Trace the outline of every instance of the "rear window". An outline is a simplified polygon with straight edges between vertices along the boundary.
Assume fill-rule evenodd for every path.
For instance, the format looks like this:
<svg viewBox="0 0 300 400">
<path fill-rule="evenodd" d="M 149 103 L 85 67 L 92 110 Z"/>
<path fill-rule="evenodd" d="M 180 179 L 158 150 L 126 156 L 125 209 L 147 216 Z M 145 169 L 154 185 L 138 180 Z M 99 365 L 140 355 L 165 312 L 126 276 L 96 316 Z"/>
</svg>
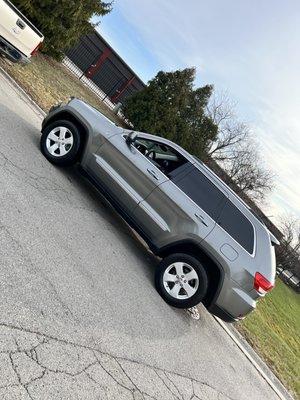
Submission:
<svg viewBox="0 0 300 400">
<path fill-rule="evenodd" d="M 237 242 L 249 253 L 252 254 L 254 249 L 254 229 L 251 223 L 237 207 L 233 204 L 227 200 L 220 216 L 218 220 L 218 224 Z"/>
</svg>

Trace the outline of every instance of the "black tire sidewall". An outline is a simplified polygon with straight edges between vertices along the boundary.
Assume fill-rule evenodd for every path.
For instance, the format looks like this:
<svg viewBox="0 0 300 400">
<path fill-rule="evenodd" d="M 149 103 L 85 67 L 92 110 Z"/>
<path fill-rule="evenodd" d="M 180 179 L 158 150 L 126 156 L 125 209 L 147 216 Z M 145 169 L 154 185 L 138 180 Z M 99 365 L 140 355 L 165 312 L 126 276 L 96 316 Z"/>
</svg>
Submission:
<svg viewBox="0 0 300 400">
<path fill-rule="evenodd" d="M 155 286 L 158 292 L 165 301 L 170 305 L 177 308 L 189 308 L 198 305 L 202 301 L 205 296 L 207 292 L 208 284 L 208 279 L 207 274 L 203 266 L 199 260 L 192 256 L 185 254 L 181 253 L 177 253 L 166 257 L 166 258 L 161 261 L 157 267 L 155 274 Z M 191 298 L 182 300 L 173 298 L 166 290 L 163 283 L 163 277 L 164 273 L 168 266 L 175 262 L 184 262 L 190 265 L 194 268 L 198 275 L 199 279 L 199 286 L 195 294 Z"/>
<path fill-rule="evenodd" d="M 73 123 L 69 121 L 65 120 L 58 120 L 51 123 L 43 129 L 41 138 L 40 142 L 40 146 L 42 154 L 47 158 L 47 160 L 56 165 L 65 166 L 71 165 L 75 163 L 78 159 L 80 148 L 81 142 L 81 138 L 79 130 L 77 126 Z M 55 128 L 60 126 L 68 128 L 72 132 L 73 138 L 73 145 L 71 149 L 65 156 L 59 157 L 52 156 L 48 151 L 46 146 L 46 142 L 49 132 Z"/>
</svg>

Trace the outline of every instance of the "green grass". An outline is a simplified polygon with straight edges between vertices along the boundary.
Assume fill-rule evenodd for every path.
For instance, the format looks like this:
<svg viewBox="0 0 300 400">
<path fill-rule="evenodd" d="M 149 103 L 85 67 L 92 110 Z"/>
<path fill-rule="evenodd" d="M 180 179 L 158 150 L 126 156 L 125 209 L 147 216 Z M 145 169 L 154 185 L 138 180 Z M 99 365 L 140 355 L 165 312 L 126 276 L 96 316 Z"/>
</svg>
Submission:
<svg viewBox="0 0 300 400">
<path fill-rule="evenodd" d="M 80 98 L 86 101 L 98 109 L 109 118 L 119 125 L 126 127 L 124 121 L 119 118 L 89 89 L 77 78 L 60 63 L 42 54 L 38 54 L 37 56 L 33 57 L 29 65 L 14 64 L 5 59 L 0 57 L 0 66 L 7 71 L 43 110 L 47 112 L 51 106 L 59 102 L 66 102 L 72 96 Z"/>
<path fill-rule="evenodd" d="M 281 281 L 277 279 L 275 289 L 267 296 L 258 303 L 257 310 L 246 318 L 244 321 L 238 324 L 238 329 L 246 338 L 267 363 L 282 382 L 297 398 L 300 398 L 300 295 L 293 291 Z"/>
</svg>

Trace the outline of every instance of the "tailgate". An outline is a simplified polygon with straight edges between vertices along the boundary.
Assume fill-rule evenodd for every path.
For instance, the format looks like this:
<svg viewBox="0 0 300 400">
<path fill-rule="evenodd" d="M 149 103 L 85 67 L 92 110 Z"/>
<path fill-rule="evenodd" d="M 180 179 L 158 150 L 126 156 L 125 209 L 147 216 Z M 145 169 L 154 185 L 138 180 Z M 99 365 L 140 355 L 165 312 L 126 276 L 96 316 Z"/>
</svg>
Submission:
<svg viewBox="0 0 300 400">
<path fill-rule="evenodd" d="M 31 52 L 42 42 L 44 38 L 41 32 L 32 24 L 30 22 L 10 1 L 6 0 L 0 0 L 0 35 L 26 56 L 29 57 L 31 56 Z"/>
</svg>

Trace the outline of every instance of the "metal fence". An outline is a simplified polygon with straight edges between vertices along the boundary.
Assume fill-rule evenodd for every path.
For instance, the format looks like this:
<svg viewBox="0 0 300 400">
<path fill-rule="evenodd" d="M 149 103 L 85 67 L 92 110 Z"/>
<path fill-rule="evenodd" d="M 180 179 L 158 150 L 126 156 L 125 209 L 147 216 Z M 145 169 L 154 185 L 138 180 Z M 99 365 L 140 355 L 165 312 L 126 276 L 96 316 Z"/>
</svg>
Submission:
<svg viewBox="0 0 300 400">
<path fill-rule="evenodd" d="M 82 37 L 76 46 L 66 51 L 63 64 L 72 72 L 101 99 L 112 109 L 117 103 L 122 102 L 128 97 L 134 93 L 143 89 L 145 85 L 135 73 L 131 69 L 97 32 L 95 31 Z"/>
</svg>

